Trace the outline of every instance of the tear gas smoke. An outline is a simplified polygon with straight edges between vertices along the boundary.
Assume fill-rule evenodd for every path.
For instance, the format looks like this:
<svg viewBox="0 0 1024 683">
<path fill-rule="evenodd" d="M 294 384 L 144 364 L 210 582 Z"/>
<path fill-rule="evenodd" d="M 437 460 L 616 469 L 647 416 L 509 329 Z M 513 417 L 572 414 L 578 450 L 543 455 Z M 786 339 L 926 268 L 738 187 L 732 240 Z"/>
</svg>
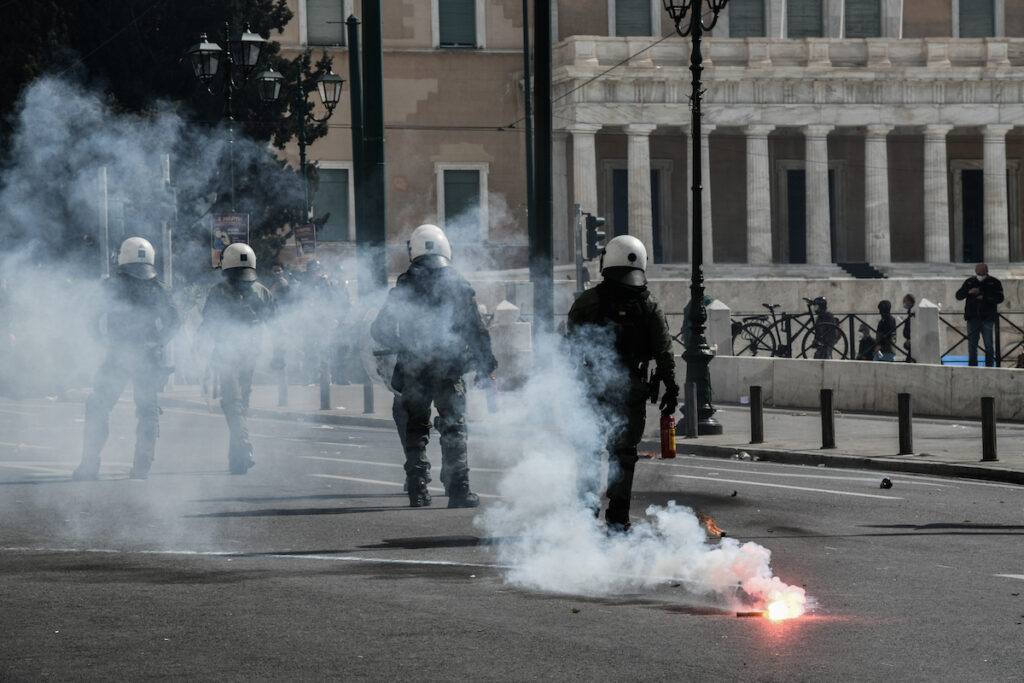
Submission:
<svg viewBox="0 0 1024 683">
<path fill-rule="evenodd" d="M 532 375 L 515 398 L 504 398 L 500 420 L 508 438 L 522 441 L 522 453 L 499 484 L 500 502 L 487 507 L 476 520 L 481 529 L 503 541 L 494 546 L 502 564 L 509 565 L 507 581 L 526 588 L 562 593 L 602 596 L 638 590 L 676 581 L 692 594 L 712 596 L 734 608 L 745 606 L 767 609 L 770 604 L 781 601 L 788 606 L 790 617 L 804 612 L 807 602 L 803 588 L 788 585 L 772 574 L 769 550 L 757 544 L 726 537 L 711 543 L 693 510 L 670 501 L 666 507 L 649 506 L 646 519 L 634 524 L 629 535 L 607 534 L 603 524 L 593 516 L 594 494 L 579 496 L 580 481 L 588 478 L 578 470 L 587 461 L 579 454 L 598 451 L 604 445 L 600 436 L 609 426 L 585 400 L 588 390 L 581 384 L 562 343 L 549 339 L 533 351 L 543 370 Z M 599 367 L 613 367 L 602 362 L 600 349 L 585 351 Z M 602 381 L 614 387 L 615 376 L 606 373 Z"/>
</svg>

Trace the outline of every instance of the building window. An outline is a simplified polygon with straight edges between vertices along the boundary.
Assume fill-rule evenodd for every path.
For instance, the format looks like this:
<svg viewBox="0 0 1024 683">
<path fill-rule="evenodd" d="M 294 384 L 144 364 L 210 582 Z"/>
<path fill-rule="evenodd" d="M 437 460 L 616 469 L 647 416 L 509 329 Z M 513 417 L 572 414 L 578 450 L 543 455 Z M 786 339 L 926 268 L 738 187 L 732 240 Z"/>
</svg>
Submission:
<svg viewBox="0 0 1024 683">
<path fill-rule="evenodd" d="M 634 36 L 653 36 L 655 32 L 652 28 L 652 4 L 650 0 L 612 0 L 613 8 L 612 18 L 614 22 L 612 29 L 613 35 L 621 37 Z"/>
<path fill-rule="evenodd" d="M 881 36 L 881 0 L 846 0 L 844 12 L 845 36 L 849 38 L 872 38 Z"/>
<path fill-rule="evenodd" d="M 477 47 L 477 31 L 476 0 L 437 0 L 439 43 L 441 47 Z"/>
<path fill-rule="evenodd" d="M 764 0 L 731 0 L 727 6 L 729 25 L 729 37 L 733 38 L 756 37 L 762 37 L 766 35 L 765 20 L 765 5 Z"/>
<path fill-rule="evenodd" d="M 966 38 L 996 37 L 996 22 L 994 0 L 959 0 L 958 17 L 959 33 L 958 37 Z"/>
<path fill-rule="evenodd" d="M 314 200 L 314 214 L 318 217 L 329 214 L 327 221 L 319 229 L 317 235 L 318 242 L 331 241 L 345 241 L 350 239 L 350 191 L 350 174 L 348 168 L 318 168 L 319 183 Z"/>
<path fill-rule="evenodd" d="M 823 36 L 823 2 L 819 0 L 790 0 L 786 4 L 786 18 L 788 30 L 788 37 L 794 39 Z"/>
<path fill-rule="evenodd" d="M 488 165 L 484 163 L 457 163 L 449 164 L 439 163 L 435 165 L 438 187 L 438 219 L 451 241 L 461 243 L 478 243 L 488 240 L 487 180 Z"/>
<path fill-rule="evenodd" d="M 322 46 L 340 46 L 345 45 L 346 27 L 344 20 L 348 0 L 305 0 L 305 12 L 306 44 Z"/>
</svg>

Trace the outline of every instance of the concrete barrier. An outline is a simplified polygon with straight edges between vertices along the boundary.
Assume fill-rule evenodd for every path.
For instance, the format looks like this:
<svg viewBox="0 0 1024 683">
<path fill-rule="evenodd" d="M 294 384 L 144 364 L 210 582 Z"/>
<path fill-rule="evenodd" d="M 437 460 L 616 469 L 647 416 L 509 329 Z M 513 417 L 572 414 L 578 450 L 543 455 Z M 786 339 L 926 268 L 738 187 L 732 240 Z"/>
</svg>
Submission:
<svg viewBox="0 0 1024 683">
<path fill-rule="evenodd" d="M 714 402 L 739 403 L 753 385 L 761 386 L 764 406 L 809 409 L 819 408 L 820 389 L 832 389 L 834 393 L 834 409 L 842 411 L 858 411 L 897 414 L 899 392 L 913 395 L 914 415 L 922 416 L 981 418 L 981 396 L 997 396 L 996 417 L 1002 420 L 1024 420 L 1024 369 L 946 366 L 918 363 L 894 363 L 863 361 L 838 361 L 726 356 L 718 355 L 710 365 Z M 682 383 L 686 364 L 677 365 L 678 382 Z"/>
</svg>

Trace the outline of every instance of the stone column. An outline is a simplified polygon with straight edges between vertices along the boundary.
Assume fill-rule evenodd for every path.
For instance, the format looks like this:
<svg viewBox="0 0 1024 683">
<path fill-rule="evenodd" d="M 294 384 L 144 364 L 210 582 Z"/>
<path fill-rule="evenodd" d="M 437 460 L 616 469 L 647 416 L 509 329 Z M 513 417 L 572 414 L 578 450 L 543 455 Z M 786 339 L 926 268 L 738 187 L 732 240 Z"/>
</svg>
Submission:
<svg viewBox="0 0 1024 683">
<path fill-rule="evenodd" d="M 871 263 L 886 264 L 891 263 L 891 245 L 889 211 L 889 185 L 886 135 L 893 130 L 893 126 L 874 124 L 867 126 L 865 145 L 865 259 Z"/>
<path fill-rule="evenodd" d="M 758 124 L 745 127 L 744 131 L 747 137 L 746 177 L 747 181 L 747 262 L 751 264 L 768 264 L 772 262 L 772 248 L 770 183 L 768 149 L 768 134 L 774 129 L 773 125 Z"/>
<path fill-rule="evenodd" d="M 579 203 L 583 211 L 598 215 L 595 135 L 601 129 L 601 125 L 585 124 L 576 124 L 568 128 L 573 137 L 573 199 L 571 203 Z"/>
<path fill-rule="evenodd" d="M 714 262 L 713 253 L 712 207 L 711 200 L 710 175 L 709 134 L 717 127 L 713 124 L 701 124 L 701 131 L 702 223 L 702 262 L 705 266 Z M 689 178 L 687 196 L 687 254 L 690 255 L 692 248 L 692 216 L 693 194 L 692 190 L 693 172 L 693 155 L 691 130 L 688 126 L 685 130 L 686 139 L 687 159 L 686 173 Z"/>
<path fill-rule="evenodd" d="M 558 131 L 552 133 L 552 143 L 553 227 L 554 264 L 573 264 L 575 260 L 575 232 L 573 222 L 570 217 L 568 190 L 568 176 L 566 147 L 567 133 Z"/>
<path fill-rule="evenodd" d="M 827 135 L 834 127 L 830 125 L 817 124 L 804 127 L 806 150 L 805 157 L 806 251 L 808 264 L 832 264 L 830 220 L 830 207 L 828 187 L 828 158 Z"/>
<path fill-rule="evenodd" d="M 1004 124 L 988 125 L 983 127 L 983 145 L 984 167 L 983 181 L 984 195 L 984 260 L 990 263 L 1007 263 L 1009 259 L 1009 247 L 1005 136 L 1013 126 Z"/>
<path fill-rule="evenodd" d="M 645 245 L 650 263 L 654 261 L 651 191 L 650 134 L 657 127 L 653 124 L 628 124 L 625 129 L 628 137 L 628 194 L 629 216 L 629 233 L 639 239 Z"/>
<path fill-rule="evenodd" d="M 924 233 L 925 261 L 931 263 L 948 263 L 950 259 L 948 191 L 946 136 L 953 126 L 932 124 L 924 127 Z"/>
</svg>

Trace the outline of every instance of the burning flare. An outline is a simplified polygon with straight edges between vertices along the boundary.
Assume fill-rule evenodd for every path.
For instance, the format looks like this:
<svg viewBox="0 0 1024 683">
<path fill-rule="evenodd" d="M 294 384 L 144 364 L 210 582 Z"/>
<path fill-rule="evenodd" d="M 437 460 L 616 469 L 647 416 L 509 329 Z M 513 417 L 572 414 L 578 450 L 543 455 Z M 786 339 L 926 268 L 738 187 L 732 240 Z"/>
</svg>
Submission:
<svg viewBox="0 0 1024 683">
<path fill-rule="evenodd" d="M 707 532 L 714 537 L 720 537 L 724 535 L 722 531 L 713 519 L 709 516 L 703 513 L 697 513 L 697 516 L 700 522 L 704 525 Z"/>
</svg>

